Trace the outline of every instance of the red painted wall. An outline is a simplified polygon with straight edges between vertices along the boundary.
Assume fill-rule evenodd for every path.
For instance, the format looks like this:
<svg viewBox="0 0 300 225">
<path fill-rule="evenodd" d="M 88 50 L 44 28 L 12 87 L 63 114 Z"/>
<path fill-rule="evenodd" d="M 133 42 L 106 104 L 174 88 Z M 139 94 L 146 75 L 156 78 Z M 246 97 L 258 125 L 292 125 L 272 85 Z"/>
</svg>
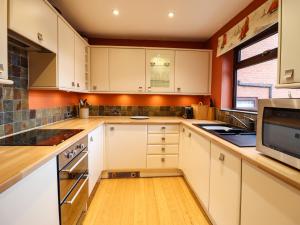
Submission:
<svg viewBox="0 0 300 225">
<path fill-rule="evenodd" d="M 229 52 L 219 57 L 216 57 L 218 38 L 235 25 L 256 9 L 268 0 L 255 0 L 246 7 L 246 8 L 239 13 L 231 20 L 211 37 L 204 45 L 205 48 L 213 49 L 212 74 L 212 97 L 215 102 L 217 107 L 224 108 L 232 108 L 233 82 L 233 51 L 229 51 Z"/>
</svg>

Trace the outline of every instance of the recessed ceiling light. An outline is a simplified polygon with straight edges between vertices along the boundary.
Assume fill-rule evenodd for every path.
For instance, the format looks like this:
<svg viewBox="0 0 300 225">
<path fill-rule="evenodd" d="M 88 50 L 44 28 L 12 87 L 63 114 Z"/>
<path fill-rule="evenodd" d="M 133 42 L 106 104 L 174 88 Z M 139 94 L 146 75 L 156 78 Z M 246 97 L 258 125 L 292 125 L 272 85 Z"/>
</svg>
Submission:
<svg viewBox="0 0 300 225">
<path fill-rule="evenodd" d="M 169 18 L 173 18 L 175 15 L 175 13 L 173 12 L 169 12 L 168 15 Z"/>
<path fill-rule="evenodd" d="M 118 9 L 114 9 L 113 11 L 113 15 L 118 16 L 119 14 L 119 10 Z"/>
</svg>

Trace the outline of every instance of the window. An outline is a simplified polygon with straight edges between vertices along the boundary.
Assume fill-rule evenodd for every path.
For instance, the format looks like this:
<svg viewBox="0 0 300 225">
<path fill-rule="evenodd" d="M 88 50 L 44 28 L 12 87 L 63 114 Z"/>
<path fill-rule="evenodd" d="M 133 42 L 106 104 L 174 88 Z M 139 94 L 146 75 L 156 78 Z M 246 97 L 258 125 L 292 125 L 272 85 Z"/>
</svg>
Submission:
<svg viewBox="0 0 300 225">
<path fill-rule="evenodd" d="M 234 80 L 234 97 L 233 102 L 234 108 L 240 110 L 257 111 L 257 105 L 258 99 L 281 98 L 287 98 L 291 96 L 294 98 L 300 98 L 300 90 L 292 89 L 276 89 L 275 87 L 277 80 L 277 59 L 278 37 L 278 25 L 276 24 L 260 34 L 239 46 L 235 49 Z"/>
</svg>

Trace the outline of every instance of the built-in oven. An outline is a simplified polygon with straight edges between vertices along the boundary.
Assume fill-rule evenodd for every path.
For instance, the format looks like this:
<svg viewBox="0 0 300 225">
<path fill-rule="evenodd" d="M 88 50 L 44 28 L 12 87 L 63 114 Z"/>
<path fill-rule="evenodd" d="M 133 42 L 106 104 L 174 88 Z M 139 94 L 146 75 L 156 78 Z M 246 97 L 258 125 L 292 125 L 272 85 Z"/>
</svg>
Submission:
<svg viewBox="0 0 300 225">
<path fill-rule="evenodd" d="M 60 217 L 60 221 L 61 225 L 75 225 L 78 221 L 83 213 L 86 209 L 88 197 L 88 150 L 87 145 L 88 141 L 87 137 L 85 137 L 58 155 L 58 166 L 59 188 Z"/>
<path fill-rule="evenodd" d="M 298 169 L 300 169 L 300 99 L 269 99 L 267 100 L 259 100 L 258 105 L 257 134 L 257 150 L 275 159 Z"/>
</svg>

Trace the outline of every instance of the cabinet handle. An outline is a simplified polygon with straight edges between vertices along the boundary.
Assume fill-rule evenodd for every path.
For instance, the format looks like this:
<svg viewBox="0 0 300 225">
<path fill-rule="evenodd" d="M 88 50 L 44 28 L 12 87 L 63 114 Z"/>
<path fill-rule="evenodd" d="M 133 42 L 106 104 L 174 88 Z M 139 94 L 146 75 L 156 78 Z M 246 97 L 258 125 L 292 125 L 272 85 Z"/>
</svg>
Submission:
<svg viewBox="0 0 300 225">
<path fill-rule="evenodd" d="M 188 136 L 190 139 L 192 135 L 190 132 Z"/>
<path fill-rule="evenodd" d="M 0 64 L 0 73 L 1 75 L 4 71 L 4 65 L 2 64 Z"/>
<path fill-rule="evenodd" d="M 43 37 L 42 33 L 38 32 L 37 35 L 37 37 L 39 41 L 43 41 Z"/>
<path fill-rule="evenodd" d="M 293 78 L 294 74 L 294 69 L 287 69 L 289 70 L 285 70 L 285 74 L 284 75 L 285 79 L 289 79 Z"/>
<path fill-rule="evenodd" d="M 78 82 L 77 85 L 78 89 L 80 86 L 80 84 Z"/>
<path fill-rule="evenodd" d="M 160 128 L 163 130 L 165 130 L 167 128 L 163 126 L 163 127 Z"/>
<path fill-rule="evenodd" d="M 95 84 L 93 87 L 93 90 L 96 90 L 97 88 L 97 86 Z"/>
<path fill-rule="evenodd" d="M 148 87 L 148 91 L 151 91 L 151 87 Z"/>
<path fill-rule="evenodd" d="M 162 137 L 162 141 L 164 142 L 165 141 L 165 137 Z"/>
<path fill-rule="evenodd" d="M 222 153 L 220 153 L 219 158 L 219 160 L 223 162 L 225 159 L 225 155 Z"/>
<path fill-rule="evenodd" d="M 180 86 L 179 88 L 178 86 L 177 91 L 180 92 L 181 90 Z"/>
<path fill-rule="evenodd" d="M 182 128 L 182 132 L 185 132 L 185 128 Z"/>
<path fill-rule="evenodd" d="M 141 92 L 143 88 L 142 86 L 139 86 L 138 89 L 139 92 Z"/>
<path fill-rule="evenodd" d="M 75 82 L 72 82 L 72 87 L 76 86 L 75 85 Z"/>
<path fill-rule="evenodd" d="M 114 129 L 114 127 L 110 127 L 110 130 L 113 131 Z"/>
<path fill-rule="evenodd" d="M 163 147 L 161 148 L 162 152 L 165 152 L 165 147 Z"/>
<path fill-rule="evenodd" d="M 163 162 L 165 162 L 165 158 L 161 158 L 161 162 L 165 163 Z"/>
<path fill-rule="evenodd" d="M 91 143 L 92 142 L 94 141 L 92 135 L 90 138 Z"/>
</svg>

